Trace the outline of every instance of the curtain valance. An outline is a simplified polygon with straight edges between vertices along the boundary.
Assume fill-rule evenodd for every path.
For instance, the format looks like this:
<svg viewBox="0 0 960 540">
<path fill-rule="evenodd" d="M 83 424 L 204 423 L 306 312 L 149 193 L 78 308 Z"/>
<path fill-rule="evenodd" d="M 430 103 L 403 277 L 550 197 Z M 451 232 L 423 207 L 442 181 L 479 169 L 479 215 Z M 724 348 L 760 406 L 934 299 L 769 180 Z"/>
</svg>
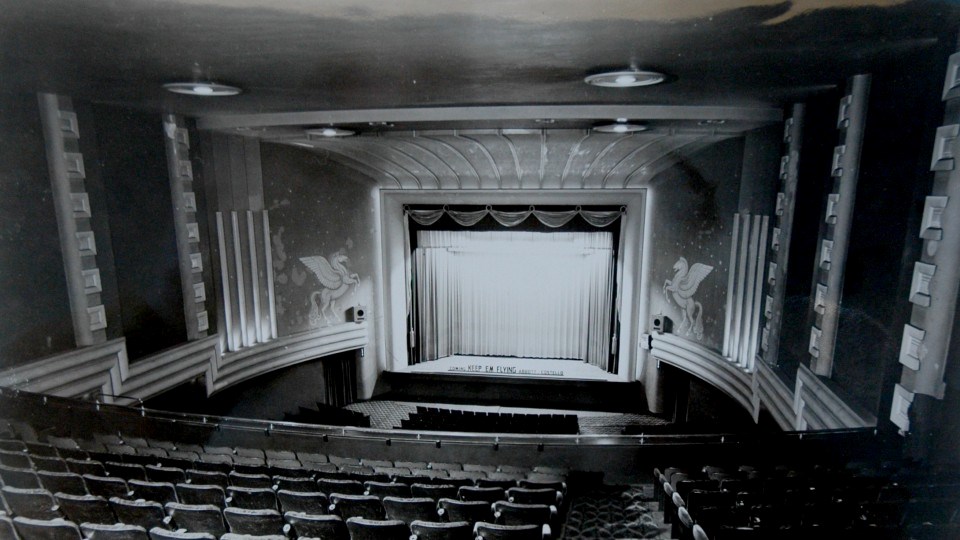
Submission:
<svg viewBox="0 0 960 540">
<path fill-rule="evenodd" d="M 508 227 L 515 227 L 532 216 L 545 226 L 552 228 L 559 228 L 578 216 L 582 217 L 585 222 L 594 227 L 601 228 L 610 225 L 622 216 L 625 212 L 625 206 L 615 210 L 587 210 L 578 206 L 574 209 L 563 211 L 539 210 L 531 205 L 527 210 L 517 211 L 498 210 L 489 205 L 479 210 L 465 211 L 450 209 L 447 205 L 434 209 L 419 209 L 405 208 L 406 214 L 416 223 L 423 226 L 430 226 L 446 214 L 459 225 L 469 227 L 475 225 L 489 215 L 501 225 Z"/>
</svg>

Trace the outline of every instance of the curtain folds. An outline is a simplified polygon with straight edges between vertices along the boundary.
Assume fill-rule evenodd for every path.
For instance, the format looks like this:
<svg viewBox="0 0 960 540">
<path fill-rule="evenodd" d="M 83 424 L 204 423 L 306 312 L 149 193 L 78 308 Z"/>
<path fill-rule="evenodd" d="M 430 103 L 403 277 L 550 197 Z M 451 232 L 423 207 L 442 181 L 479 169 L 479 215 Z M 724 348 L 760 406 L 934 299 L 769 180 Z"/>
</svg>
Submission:
<svg viewBox="0 0 960 540">
<path fill-rule="evenodd" d="M 417 231 L 418 248 L 413 252 L 416 281 L 418 343 L 420 360 L 432 360 L 456 354 L 464 355 L 580 359 L 607 370 L 610 356 L 611 314 L 613 308 L 614 250 L 612 233 L 603 231 L 548 233 L 505 231 L 438 231 Z M 520 219 L 519 213 L 499 217 L 510 221 Z"/>
<path fill-rule="evenodd" d="M 447 215 L 461 226 L 473 226 L 488 215 L 492 216 L 499 224 L 505 227 L 515 227 L 527 219 L 532 215 L 547 227 L 556 228 L 563 226 L 579 214 L 589 225 L 599 228 L 608 226 L 618 219 L 624 213 L 623 209 L 608 211 L 597 211 L 585 210 L 578 207 L 572 210 L 564 211 L 553 211 L 539 210 L 531 206 L 528 210 L 520 211 L 503 211 L 487 206 L 484 210 L 466 211 L 453 210 L 446 207 L 434 209 L 406 209 L 407 215 L 415 222 L 423 226 L 428 226 L 437 222 L 443 215 Z"/>
</svg>

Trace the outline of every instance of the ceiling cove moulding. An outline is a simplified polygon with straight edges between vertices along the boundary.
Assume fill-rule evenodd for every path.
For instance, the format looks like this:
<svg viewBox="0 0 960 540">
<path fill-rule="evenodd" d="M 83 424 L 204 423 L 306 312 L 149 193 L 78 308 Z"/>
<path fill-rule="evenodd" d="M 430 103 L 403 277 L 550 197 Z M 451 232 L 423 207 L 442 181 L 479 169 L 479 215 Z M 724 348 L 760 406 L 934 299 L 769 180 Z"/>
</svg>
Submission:
<svg viewBox="0 0 960 540">
<path fill-rule="evenodd" d="M 661 105 L 531 105 L 527 106 L 477 106 L 313 111 L 247 114 L 232 114 L 201 116 L 197 120 L 197 128 L 202 129 L 232 129 L 236 128 L 301 125 L 325 125 L 379 122 L 395 123 L 414 122 L 496 121 L 529 120 L 548 118 L 559 120 L 591 120 L 608 121 L 612 118 L 628 118 L 640 120 L 719 120 L 753 122 L 764 124 L 780 122 L 783 118 L 783 112 L 780 108 L 768 107 L 685 106 Z"/>
</svg>

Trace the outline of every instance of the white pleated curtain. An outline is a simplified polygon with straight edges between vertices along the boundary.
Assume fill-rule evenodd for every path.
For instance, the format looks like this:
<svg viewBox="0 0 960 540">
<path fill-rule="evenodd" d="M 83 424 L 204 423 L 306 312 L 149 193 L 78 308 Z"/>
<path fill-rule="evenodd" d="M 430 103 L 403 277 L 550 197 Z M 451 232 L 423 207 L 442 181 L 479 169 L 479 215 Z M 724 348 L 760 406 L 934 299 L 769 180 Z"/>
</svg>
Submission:
<svg viewBox="0 0 960 540">
<path fill-rule="evenodd" d="M 613 238 L 611 232 L 572 232 L 456 231 L 427 230 L 417 232 L 418 246 L 414 253 L 416 280 L 418 341 L 421 362 L 455 355 L 504 356 L 508 357 L 580 359 L 606 370 L 609 361 L 614 270 Z"/>
</svg>

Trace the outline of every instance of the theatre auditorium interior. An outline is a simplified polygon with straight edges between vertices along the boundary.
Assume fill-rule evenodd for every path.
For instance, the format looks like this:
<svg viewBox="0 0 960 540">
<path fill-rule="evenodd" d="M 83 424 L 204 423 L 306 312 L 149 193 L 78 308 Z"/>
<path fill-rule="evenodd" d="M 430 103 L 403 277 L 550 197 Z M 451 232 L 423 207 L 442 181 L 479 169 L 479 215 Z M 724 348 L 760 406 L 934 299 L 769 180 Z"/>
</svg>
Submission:
<svg viewBox="0 0 960 540">
<path fill-rule="evenodd" d="M 0 28 L 0 540 L 593 539 L 960 539 L 960 67 L 960 3 L 943 0 L 525 0 L 516 2 L 333 0 L 36 0 L 2 2 Z"/>
</svg>

